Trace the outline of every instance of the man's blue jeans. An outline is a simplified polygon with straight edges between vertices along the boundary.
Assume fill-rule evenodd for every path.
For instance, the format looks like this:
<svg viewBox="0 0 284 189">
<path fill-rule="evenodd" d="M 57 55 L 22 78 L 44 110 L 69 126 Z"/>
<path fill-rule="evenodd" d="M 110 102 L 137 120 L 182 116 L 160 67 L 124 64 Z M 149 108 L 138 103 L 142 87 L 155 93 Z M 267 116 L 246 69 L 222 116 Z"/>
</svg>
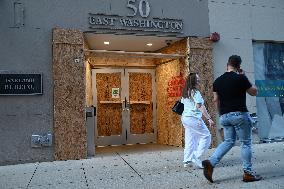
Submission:
<svg viewBox="0 0 284 189">
<path fill-rule="evenodd" d="M 251 144 L 252 142 L 251 138 L 252 132 L 252 125 L 250 116 L 248 112 L 229 112 L 231 113 L 224 114 L 220 116 L 220 123 L 224 128 L 224 140 L 216 149 L 213 154 L 209 159 L 209 160 L 214 168 L 226 153 L 234 146 L 236 139 L 237 135 L 241 143 L 241 157 L 243 164 L 243 170 L 246 171 L 250 172 L 252 168 L 251 158 L 252 158 Z"/>
</svg>

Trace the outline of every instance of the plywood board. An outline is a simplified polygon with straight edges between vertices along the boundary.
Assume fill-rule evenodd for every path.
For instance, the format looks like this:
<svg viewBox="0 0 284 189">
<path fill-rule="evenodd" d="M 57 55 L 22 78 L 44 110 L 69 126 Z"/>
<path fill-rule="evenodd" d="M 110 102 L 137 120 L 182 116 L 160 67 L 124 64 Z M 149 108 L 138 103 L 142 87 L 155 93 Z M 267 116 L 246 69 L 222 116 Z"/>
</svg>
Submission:
<svg viewBox="0 0 284 189">
<path fill-rule="evenodd" d="M 213 64 L 212 43 L 206 38 L 198 38 L 190 37 L 161 50 L 162 53 L 170 53 L 187 54 L 186 58 L 181 58 L 177 60 L 158 60 L 157 73 L 157 107 L 158 105 L 157 114 L 158 136 L 158 142 L 162 144 L 181 146 L 184 140 L 183 128 L 179 116 L 173 113 L 171 109 L 176 100 L 180 99 L 180 96 L 170 97 L 167 92 L 167 88 L 170 80 L 174 77 L 179 76 L 185 77 L 188 75 L 189 71 L 198 73 L 201 78 L 202 82 L 200 90 L 205 100 L 205 104 L 210 114 L 214 119 L 216 116 L 216 110 L 213 103 L 212 84 L 214 79 L 213 76 Z M 212 136 L 212 146 L 217 146 L 217 139 L 215 129 L 210 129 Z"/>
<path fill-rule="evenodd" d="M 92 84 L 91 65 L 87 62 L 89 61 L 85 61 L 86 77 L 86 103 L 87 107 L 89 107 L 93 105 L 93 95 Z"/>
<path fill-rule="evenodd" d="M 140 67 L 147 68 L 156 67 L 155 63 L 153 59 L 134 58 L 124 57 L 96 57 L 96 56 L 91 54 L 88 58 L 88 61 L 92 67 Z"/>
<path fill-rule="evenodd" d="M 211 116 L 213 120 L 216 120 L 217 112 L 213 100 L 213 90 L 214 74 L 213 76 L 214 71 L 213 64 L 213 51 L 212 42 L 207 38 L 189 38 L 189 64 L 190 72 L 195 72 L 199 74 L 201 81 L 200 90 L 204 99 L 205 99 L 205 106 L 207 107 L 208 111 Z M 209 128 L 210 131 L 212 136 L 212 142 L 211 147 L 216 147 L 217 145 L 217 140 L 216 129 L 214 128 Z"/>
<path fill-rule="evenodd" d="M 103 136 L 120 135 L 122 132 L 122 105 L 121 98 L 112 98 L 112 89 L 115 88 L 120 88 L 121 90 L 121 74 L 119 73 L 96 73 L 96 77 L 97 99 L 97 122 L 98 136 Z M 104 102 L 109 102 L 107 103 Z"/>
<path fill-rule="evenodd" d="M 86 158 L 87 155 L 86 140 L 85 111 L 86 96 L 85 89 L 86 89 L 85 82 L 85 70 L 82 51 L 83 45 L 83 33 L 77 30 L 59 29 L 58 28 L 53 30 L 53 68 L 54 90 L 54 157 L 56 160 L 79 159 Z"/>
<path fill-rule="evenodd" d="M 183 128 L 180 120 L 180 116 L 172 112 L 171 108 L 176 100 L 180 98 L 179 96 L 173 97 L 169 97 L 167 91 L 169 82 L 173 77 L 181 75 L 185 77 L 188 73 L 188 66 L 187 55 L 185 58 L 181 58 L 174 60 L 175 59 L 165 61 L 163 60 L 159 60 L 155 63 L 158 64 L 156 71 L 157 87 L 157 116 L 158 138 L 158 143 L 171 145 L 178 146 L 183 146 Z M 188 54 L 188 40 L 184 39 L 173 44 L 161 50 L 160 52 L 165 53 L 169 53 Z"/>
<path fill-rule="evenodd" d="M 130 110 L 130 130 L 131 134 L 137 134 L 152 133 L 154 132 L 153 127 L 153 120 L 152 97 L 152 75 L 149 73 L 129 73 L 129 88 Z M 150 103 L 145 103 L 145 102 L 149 102 Z"/>
</svg>

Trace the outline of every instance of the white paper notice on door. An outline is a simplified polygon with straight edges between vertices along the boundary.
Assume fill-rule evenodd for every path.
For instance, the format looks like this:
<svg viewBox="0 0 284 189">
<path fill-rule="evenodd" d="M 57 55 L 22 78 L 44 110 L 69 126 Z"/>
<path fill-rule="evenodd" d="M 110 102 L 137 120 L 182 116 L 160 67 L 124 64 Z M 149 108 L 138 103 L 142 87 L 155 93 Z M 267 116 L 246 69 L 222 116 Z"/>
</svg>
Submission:
<svg viewBox="0 0 284 189">
<path fill-rule="evenodd" d="M 119 92 L 119 88 L 112 88 L 112 98 L 120 98 Z"/>
</svg>

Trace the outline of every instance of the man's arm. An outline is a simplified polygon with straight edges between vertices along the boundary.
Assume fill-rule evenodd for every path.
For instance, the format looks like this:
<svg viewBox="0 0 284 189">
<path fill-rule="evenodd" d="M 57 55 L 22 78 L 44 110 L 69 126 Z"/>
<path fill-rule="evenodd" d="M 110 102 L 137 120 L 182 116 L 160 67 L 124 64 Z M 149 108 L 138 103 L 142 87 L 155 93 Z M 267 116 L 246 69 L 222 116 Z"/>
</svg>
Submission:
<svg viewBox="0 0 284 189">
<path fill-rule="evenodd" d="M 213 92 L 213 101 L 217 110 L 218 111 L 219 111 L 220 103 L 219 98 L 217 92 Z"/>
<path fill-rule="evenodd" d="M 257 94 L 257 90 L 256 86 L 252 85 L 249 89 L 246 90 L 247 93 L 252 96 L 256 96 Z"/>
<path fill-rule="evenodd" d="M 254 96 L 258 95 L 257 94 L 257 90 L 256 86 L 251 84 L 251 83 L 245 75 L 245 73 L 242 69 L 242 73 L 241 71 L 240 74 L 244 75 L 246 80 L 246 85 L 250 86 L 246 91 L 249 95 Z"/>
</svg>

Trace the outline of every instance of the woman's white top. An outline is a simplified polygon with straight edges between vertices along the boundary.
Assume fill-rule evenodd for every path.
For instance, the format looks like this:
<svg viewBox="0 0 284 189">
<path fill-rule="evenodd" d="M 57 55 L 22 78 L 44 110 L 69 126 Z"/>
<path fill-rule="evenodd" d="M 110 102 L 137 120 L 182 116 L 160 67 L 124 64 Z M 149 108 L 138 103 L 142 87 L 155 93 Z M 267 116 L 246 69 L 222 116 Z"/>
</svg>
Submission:
<svg viewBox="0 0 284 189">
<path fill-rule="evenodd" d="M 204 101 L 201 94 L 198 90 L 195 90 L 195 93 L 192 92 L 192 94 L 190 98 L 181 98 L 181 101 L 184 105 L 184 110 L 181 116 L 190 117 L 202 118 L 202 113 L 196 106 L 197 103 L 203 105 L 204 103 Z"/>
</svg>

